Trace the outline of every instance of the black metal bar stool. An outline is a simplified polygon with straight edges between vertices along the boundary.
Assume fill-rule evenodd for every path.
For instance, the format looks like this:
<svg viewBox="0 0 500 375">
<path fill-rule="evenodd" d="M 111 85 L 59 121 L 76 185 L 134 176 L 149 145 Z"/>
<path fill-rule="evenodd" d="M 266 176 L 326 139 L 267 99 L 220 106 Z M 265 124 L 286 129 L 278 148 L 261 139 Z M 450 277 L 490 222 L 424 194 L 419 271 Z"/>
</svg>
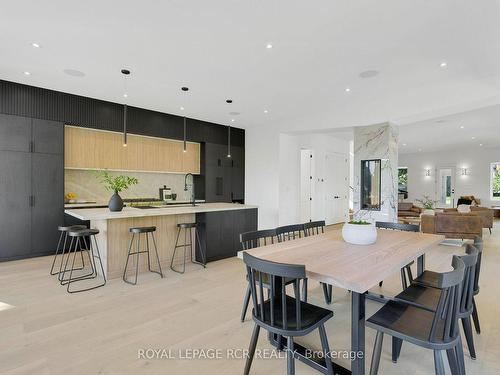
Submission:
<svg viewBox="0 0 500 375">
<path fill-rule="evenodd" d="M 67 293 L 76 293 L 91 290 L 106 285 L 106 280 L 105 273 L 97 241 L 95 237 L 100 231 L 96 229 L 83 229 L 79 230 L 70 230 L 67 235 L 72 238 L 64 269 L 62 272 L 61 281 L 61 285 L 67 285 Z M 90 273 L 73 277 L 73 273 L 76 269 L 74 268 L 77 251 L 88 251 L 90 260 Z M 96 259 L 98 259 L 102 275 L 103 281 L 97 285 L 93 285 L 89 287 L 85 287 L 80 289 L 71 290 L 71 285 L 78 282 L 91 279 L 96 279 L 99 275 L 96 263 Z M 71 267 L 68 270 L 68 261 L 73 251 L 73 255 Z M 88 246 L 85 237 L 89 237 L 90 239 Z M 69 272 L 69 277 L 65 279 L 66 272 Z"/>
<path fill-rule="evenodd" d="M 75 225 L 71 226 L 59 226 L 58 229 L 60 235 L 57 246 L 52 265 L 50 271 L 50 275 L 54 275 L 62 273 L 62 268 L 65 254 L 68 235 L 67 236 L 68 231 L 73 230 L 77 230 L 86 229 L 86 225 Z M 59 268 L 59 271 L 54 271 L 55 264 L 57 259 L 60 254 L 61 260 Z M 82 269 L 85 265 L 83 257 L 83 253 L 81 253 L 81 260 L 83 265 Z M 61 246 L 62 243 L 62 248 Z"/>
<path fill-rule="evenodd" d="M 189 247 L 191 255 L 191 262 L 202 266 L 206 269 L 206 256 L 201 244 L 197 227 L 197 223 L 177 223 L 178 230 L 176 242 L 173 253 L 171 261 L 170 268 L 174 271 L 182 274 L 185 272 L 186 260 L 186 248 Z M 183 266 L 182 271 L 176 270 L 173 265 L 177 248 L 184 247 Z M 202 262 L 195 261 L 196 257 L 193 253 L 192 232 L 194 228 L 195 238 L 197 242 Z M 179 239 L 181 232 L 184 228 L 184 243 L 179 245 Z M 187 241 L 187 237 L 189 237 L 189 242 Z"/>
<path fill-rule="evenodd" d="M 154 232 L 156 231 L 156 227 L 152 226 L 153 227 L 135 227 L 128 229 L 132 234 L 129 247 L 126 263 L 123 275 L 123 280 L 127 283 L 132 285 L 136 285 L 138 276 L 139 264 L 139 254 L 143 253 L 147 253 L 148 268 L 150 272 L 157 273 L 163 278 L 163 275 L 158 254 L 157 246 L 155 241 Z M 127 280 L 126 275 L 129 259 L 131 255 L 136 255 L 136 266 L 135 281 L 133 282 Z M 148 234 L 150 234 L 153 242 L 154 247 L 158 265 L 159 271 L 151 269 L 150 255 L 149 240 Z M 145 234 L 146 240 L 146 250 L 140 250 L 140 244 L 141 234 Z M 137 242 L 137 247 L 135 252 L 132 252 L 132 247 L 134 239 L 136 234 L 138 235 Z"/>
</svg>

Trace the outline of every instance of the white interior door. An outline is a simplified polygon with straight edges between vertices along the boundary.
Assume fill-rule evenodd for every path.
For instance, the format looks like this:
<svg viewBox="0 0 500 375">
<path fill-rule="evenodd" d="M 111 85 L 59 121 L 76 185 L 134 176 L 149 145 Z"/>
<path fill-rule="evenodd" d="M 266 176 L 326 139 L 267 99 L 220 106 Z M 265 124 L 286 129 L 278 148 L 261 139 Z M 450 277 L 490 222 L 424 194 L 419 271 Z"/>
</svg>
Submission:
<svg viewBox="0 0 500 375">
<path fill-rule="evenodd" d="M 438 202 L 437 205 L 439 207 L 454 207 L 455 203 L 455 167 L 438 167 L 436 173 L 436 198 Z"/>
<path fill-rule="evenodd" d="M 347 155 L 332 153 L 327 153 L 325 156 L 324 173 L 325 179 L 324 189 L 325 199 L 325 221 L 327 225 L 346 221 L 348 217 L 349 180 L 349 160 Z"/>
</svg>

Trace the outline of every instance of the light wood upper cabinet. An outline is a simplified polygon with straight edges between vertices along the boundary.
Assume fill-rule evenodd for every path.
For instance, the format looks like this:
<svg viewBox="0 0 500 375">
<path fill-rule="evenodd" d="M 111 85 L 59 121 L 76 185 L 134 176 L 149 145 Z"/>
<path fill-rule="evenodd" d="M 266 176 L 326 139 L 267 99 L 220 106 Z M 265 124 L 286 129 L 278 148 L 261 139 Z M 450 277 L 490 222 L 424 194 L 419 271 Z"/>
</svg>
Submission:
<svg viewBox="0 0 500 375">
<path fill-rule="evenodd" d="M 127 138 L 127 147 L 123 147 L 123 137 L 122 133 L 95 130 L 70 126 L 65 126 L 65 168 L 86 169 L 102 169 L 119 170 L 187 173 L 200 174 L 200 143 L 187 142 L 187 152 L 183 152 L 183 142 L 174 140 L 134 135 L 129 134 Z"/>
</svg>

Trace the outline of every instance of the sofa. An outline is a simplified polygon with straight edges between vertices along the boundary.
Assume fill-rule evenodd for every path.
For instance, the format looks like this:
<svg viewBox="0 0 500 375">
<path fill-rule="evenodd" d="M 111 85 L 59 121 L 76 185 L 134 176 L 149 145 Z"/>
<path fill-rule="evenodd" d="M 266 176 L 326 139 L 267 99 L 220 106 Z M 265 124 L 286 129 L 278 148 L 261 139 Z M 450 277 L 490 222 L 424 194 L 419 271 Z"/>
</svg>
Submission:
<svg viewBox="0 0 500 375">
<path fill-rule="evenodd" d="M 472 239 L 476 236 L 482 237 L 483 224 L 482 219 L 477 213 L 460 213 L 452 211 L 438 212 L 434 215 L 421 215 L 421 231 L 424 233 L 438 234 L 443 235 L 447 238 L 460 239 Z"/>
<path fill-rule="evenodd" d="M 482 227 L 483 228 L 489 229 L 490 234 L 493 226 L 494 216 L 494 211 L 491 209 L 486 207 L 472 206 L 470 208 L 471 211 L 470 214 L 478 215 L 481 219 Z M 443 211 L 447 212 L 451 212 L 458 213 L 457 208 L 452 208 L 454 209 L 446 209 Z"/>
<path fill-rule="evenodd" d="M 422 211 L 423 210 L 419 207 L 415 206 L 412 202 L 399 202 L 398 205 L 398 217 L 419 217 Z"/>
</svg>

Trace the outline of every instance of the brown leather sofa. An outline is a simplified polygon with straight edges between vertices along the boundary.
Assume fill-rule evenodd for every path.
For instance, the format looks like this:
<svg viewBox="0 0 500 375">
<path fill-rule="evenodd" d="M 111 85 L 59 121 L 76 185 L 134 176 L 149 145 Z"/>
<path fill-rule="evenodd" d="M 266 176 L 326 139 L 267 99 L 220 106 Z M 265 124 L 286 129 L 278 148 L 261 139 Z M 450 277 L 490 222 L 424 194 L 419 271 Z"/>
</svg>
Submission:
<svg viewBox="0 0 500 375">
<path fill-rule="evenodd" d="M 479 216 L 481 220 L 482 225 L 482 229 L 483 228 L 489 229 L 490 234 L 493 226 L 494 215 L 494 211 L 492 209 L 485 207 L 476 206 L 472 206 L 470 207 L 471 211 L 471 214 L 474 214 Z M 448 212 L 453 212 L 458 213 L 457 208 L 452 208 L 454 209 L 446 209 L 443 211 Z"/>
<path fill-rule="evenodd" d="M 446 238 L 463 239 L 472 239 L 476 236 L 482 237 L 483 224 L 480 216 L 474 213 L 461 213 L 450 211 L 446 212 L 438 213 L 434 215 L 421 215 L 421 231 L 424 233 L 428 233 L 445 235 Z"/>
<path fill-rule="evenodd" d="M 399 202 L 398 205 L 398 217 L 419 217 L 422 211 L 423 210 L 419 207 L 415 206 L 413 203 L 409 202 Z"/>
</svg>

